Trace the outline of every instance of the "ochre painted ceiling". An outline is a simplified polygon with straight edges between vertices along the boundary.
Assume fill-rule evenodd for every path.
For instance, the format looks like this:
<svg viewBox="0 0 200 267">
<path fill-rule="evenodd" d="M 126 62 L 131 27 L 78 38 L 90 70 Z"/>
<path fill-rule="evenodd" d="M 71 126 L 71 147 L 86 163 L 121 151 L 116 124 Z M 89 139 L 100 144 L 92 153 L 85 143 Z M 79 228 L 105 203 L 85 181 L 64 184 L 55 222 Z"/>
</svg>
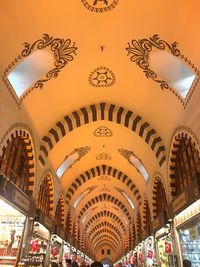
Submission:
<svg viewBox="0 0 200 267">
<path fill-rule="evenodd" d="M 185 110 L 184 106 L 172 89 L 162 89 L 159 83 L 150 78 L 146 77 L 138 61 L 131 60 L 132 53 L 126 49 L 132 46 L 132 40 L 143 40 L 158 35 L 154 41 L 163 40 L 166 49 L 175 42 L 181 54 L 199 68 L 198 64 L 200 37 L 199 33 L 200 1 L 172 0 L 143 1 L 123 0 L 95 1 L 91 0 L 59 0 L 55 1 L 47 0 L 38 1 L 34 0 L 23 0 L 17 1 L 7 0 L 1 2 L 0 15 L 1 43 L 0 47 L 1 73 L 20 55 L 25 47 L 23 43 L 36 44 L 32 51 L 37 48 L 38 40 L 44 43 L 53 40 L 60 48 L 53 47 L 53 42 L 43 48 L 52 52 L 57 63 L 59 58 L 65 60 L 61 69 L 59 65 L 51 67 L 58 70 L 57 77 L 49 78 L 43 84 L 43 89 L 34 88 L 28 92 L 19 105 L 21 111 L 27 114 L 36 139 L 38 140 L 38 164 L 44 169 L 50 166 L 55 172 L 66 157 L 74 153 L 78 153 L 78 159 L 65 171 L 60 180 L 60 184 L 67 195 L 67 206 L 71 207 L 76 217 L 94 249 L 109 247 L 117 252 L 115 257 L 110 256 L 112 261 L 116 260 L 126 246 L 124 239 L 135 220 L 137 210 L 150 193 L 154 174 L 158 171 L 165 179 L 167 175 L 167 159 L 173 131 L 177 126 L 184 122 Z M 131 160 L 134 156 L 140 161 L 147 171 L 149 177 L 147 182 Z M 145 60 L 144 48 L 139 47 L 135 56 L 139 59 Z M 133 203 L 134 209 L 126 198 L 124 192 Z M 73 209 L 76 199 L 80 200 Z M 71 184 L 76 183 L 76 190 Z"/>
</svg>

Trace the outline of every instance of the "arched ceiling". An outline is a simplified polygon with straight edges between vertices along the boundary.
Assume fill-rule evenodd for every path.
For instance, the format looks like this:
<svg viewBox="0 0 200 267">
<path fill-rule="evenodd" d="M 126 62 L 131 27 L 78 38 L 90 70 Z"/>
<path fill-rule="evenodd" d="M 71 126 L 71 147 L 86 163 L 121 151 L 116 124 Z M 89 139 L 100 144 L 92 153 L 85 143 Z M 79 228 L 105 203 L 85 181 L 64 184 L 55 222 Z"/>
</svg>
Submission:
<svg viewBox="0 0 200 267">
<path fill-rule="evenodd" d="M 0 11 L 1 25 L 1 71 L 4 82 L 8 73 L 24 58 L 28 42 L 32 50 L 44 48 L 53 53 L 55 60 L 52 73 L 40 79 L 48 80 L 42 82 L 43 88 L 30 88 L 20 101 L 12 94 L 20 110 L 27 113 L 31 127 L 38 142 L 38 163 L 43 171 L 50 165 L 55 173 L 66 157 L 69 161 L 69 167 L 58 180 L 66 194 L 66 206 L 71 208 L 87 239 L 90 253 L 107 246 L 112 250 L 110 260 L 116 260 L 126 248 L 126 244 L 137 210 L 140 206 L 153 175 L 156 171 L 166 174 L 166 160 L 173 130 L 184 121 L 185 108 L 179 97 L 171 89 L 161 89 L 160 84 L 144 73 L 140 64 L 131 58 L 134 52 L 132 40 L 148 39 L 158 33 L 159 38 L 153 41 L 164 40 L 164 46 L 167 50 L 176 41 L 181 54 L 199 68 L 198 64 L 200 36 L 199 31 L 200 5 L 197 0 L 185 1 L 155 1 L 110 0 L 106 1 L 82 0 L 72 0 L 42 1 L 28 0 L 14 1 L 8 0 L 2 2 Z M 148 182 L 136 167 L 133 158 L 138 159 L 148 173 Z M 138 46 L 137 59 L 145 60 L 145 50 Z M 7 81 L 8 90 L 2 93 L 5 99 L 10 97 L 11 90 Z"/>
</svg>

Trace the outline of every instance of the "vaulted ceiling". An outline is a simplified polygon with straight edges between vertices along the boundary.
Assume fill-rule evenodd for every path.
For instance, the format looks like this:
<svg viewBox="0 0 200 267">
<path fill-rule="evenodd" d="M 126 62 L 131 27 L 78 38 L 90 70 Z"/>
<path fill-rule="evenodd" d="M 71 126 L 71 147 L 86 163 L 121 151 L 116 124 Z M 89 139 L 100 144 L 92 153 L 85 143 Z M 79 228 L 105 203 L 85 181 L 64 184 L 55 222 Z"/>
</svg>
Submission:
<svg viewBox="0 0 200 267">
<path fill-rule="evenodd" d="M 183 124 L 189 101 L 183 101 L 174 89 L 161 88 L 162 83 L 151 74 L 151 66 L 147 67 L 150 51 L 154 49 L 165 50 L 188 64 L 189 59 L 199 69 L 198 63 L 200 38 L 199 32 L 200 4 L 194 0 L 189 1 L 155 0 L 151 1 L 115 0 L 72 0 L 42 1 L 28 0 L 13 1 L 7 0 L 1 3 L 0 15 L 1 43 L 0 47 L 1 71 L 4 81 L 10 69 L 37 49 L 46 49 L 53 54 L 55 63 L 49 76 L 41 78 L 41 83 L 27 91 L 20 101 L 13 94 L 13 99 L 22 111 L 28 114 L 31 127 L 38 142 L 38 164 L 44 169 L 51 166 L 55 173 L 64 160 L 75 154 L 75 159 L 59 180 L 66 193 L 67 205 L 73 208 L 76 217 L 94 249 L 107 246 L 116 251 L 116 255 L 120 255 L 124 241 L 123 237 L 134 221 L 135 212 L 144 199 L 145 194 L 149 194 L 154 173 L 159 171 L 165 178 L 167 174 L 167 158 L 173 132 L 177 126 Z M 133 158 L 140 160 L 148 174 L 148 182 L 136 167 Z M 7 95 L 13 92 L 7 82 Z M 132 201 L 134 208 L 127 199 Z"/>
</svg>

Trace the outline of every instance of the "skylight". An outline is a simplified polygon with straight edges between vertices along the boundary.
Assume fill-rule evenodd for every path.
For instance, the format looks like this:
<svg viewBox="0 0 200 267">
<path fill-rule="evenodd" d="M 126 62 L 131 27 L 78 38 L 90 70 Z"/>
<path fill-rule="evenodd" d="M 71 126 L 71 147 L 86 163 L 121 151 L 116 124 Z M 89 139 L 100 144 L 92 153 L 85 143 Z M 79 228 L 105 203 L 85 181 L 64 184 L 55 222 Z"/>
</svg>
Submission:
<svg viewBox="0 0 200 267">
<path fill-rule="evenodd" d="M 56 172 L 59 178 L 60 178 L 67 169 L 72 166 L 75 161 L 78 160 L 79 156 L 79 153 L 77 152 L 75 152 L 72 154 L 64 160 L 57 170 L 57 172 Z"/>
<path fill-rule="evenodd" d="M 195 78 L 195 75 L 189 67 L 180 60 L 180 59 L 168 52 L 155 49 L 149 54 L 149 62 L 151 66 L 151 68 L 158 76 L 169 84 L 169 86 L 177 90 L 182 97 L 185 98 L 190 89 Z"/>
<path fill-rule="evenodd" d="M 136 168 L 141 174 L 144 178 L 145 181 L 147 181 L 149 176 L 145 168 L 142 163 L 138 158 L 133 155 L 130 155 L 130 161 Z"/>
<path fill-rule="evenodd" d="M 45 49 L 41 49 L 36 51 L 26 58 L 21 62 L 11 71 L 7 77 L 15 92 L 18 98 L 19 98 L 23 95 L 25 91 L 35 84 L 38 80 L 50 70 L 52 65 L 54 64 L 54 59 L 53 55 L 49 52 L 44 50 Z"/>
<path fill-rule="evenodd" d="M 81 193 L 78 197 L 74 203 L 73 207 L 74 205 L 74 208 L 76 208 L 80 201 L 88 194 L 95 188 L 97 187 L 95 186 L 91 186 L 93 187 L 90 187 Z"/>
<path fill-rule="evenodd" d="M 128 195 L 122 190 L 121 191 L 122 196 L 123 195 L 130 205 L 132 209 L 134 209 L 134 205 Z"/>
</svg>

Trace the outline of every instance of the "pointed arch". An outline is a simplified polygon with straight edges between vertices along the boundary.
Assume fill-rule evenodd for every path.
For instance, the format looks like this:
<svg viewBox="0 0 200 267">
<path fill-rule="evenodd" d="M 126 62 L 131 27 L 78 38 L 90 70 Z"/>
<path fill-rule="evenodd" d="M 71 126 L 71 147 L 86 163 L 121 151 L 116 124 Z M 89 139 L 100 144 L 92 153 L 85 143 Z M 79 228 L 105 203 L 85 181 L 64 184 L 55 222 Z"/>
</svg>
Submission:
<svg viewBox="0 0 200 267">
<path fill-rule="evenodd" d="M 176 196 L 178 192 L 177 191 L 177 184 L 175 176 L 176 178 L 177 163 L 178 155 L 180 159 L 182 156 L 183 158 L 183 153 L 187 152 L 186 153 L 187 155 L 186 157 L 188 162 L 187 163 L 190 167 L 189 167 L 192 173 L 190 173 L 191 179 L 192 179 L 200 173 L 200 144 L 198 139 L 194 133 L 193 134 L 192 130 L 187 127 L 179 127 L 175 132 L 174 136 L 173 136 L 171 144 L 170 151 L 168 166 L 168 171 L 169 183 L 171 194 L 172 197 Z M 182 157 L 181 161 L 184 161 Z M 180 190 L 182 190 L 181 187 Z M 193 166 L 192 168 L 191 165 Z M 186 183 L 187 185 L 187 180 Z"/>
<path fill-rule="evenodd" d="M 140 193 L 138 189 L 131 179 L 125 174 L 121 171 L 110 166 L 106 165 L 100 165 L 86 171 L 76 178 L 72 184 L 69 187 L 66 194 L 66 204 L 69 205 L 69 203 L 72 197 L 77 190 L 82 185 L 87 181 L 93 178 L 97 177 L 101 175 L 108 175 L 121 181 L 132 191 L 139 205 L 141 204 L 141 197 Z"/>
<path fill-rule="evenodd" d="M 162 178 L 161 179 L 161 175 L 156 175 L 154 178 L 152 192 L 152 200 L 153 212 L 153 216 L 154 220 L 161 212 L 163 212 L 167 205 L 167 200 L 166 193 Z"/>
<path fill-rule="evenodd" d="M 36 157 L 34 144 L 31 131 L 29 127 L 26 125 L 22 123 L 18 123 L 14 124 L 9 128 L 1 139 L 0 142 L 0 159 L 1 157 L 3 161 L 4 160 L 4 154 L 9 143 L 11 143 L 15 138 L 19 138 L 19 137 L 23 139 L 26 148 L 28 163 L 29 172 L 28 179 L 28 183 L 27 185 L 29 194 L 34 195 L 35 191 L 35 186 L 36 168 L 35 159 Z"/>
<path fill-rule="evenodd" d="M 48 216 L 51 214 L 52 214 L 54 205 L 54 195 L 53 184 L 53 180 L 51 172 L 47 172 L 42 178 L 39 185 L 39 188 L 37 202 L 37 208 L 41 210 Z"/>
<path fill-rule="evenodd" d="M 158 160 L 160 167 L 165 162 L 166 158 L 165 151 L 165 147 L 161 138 L 148 122 L 142 119 L 141 116 L 134 114 L 133 111 L 127 110 L 121 106 L 117 106 L 114 104 L 102 103 L 95 104 L 85 107 L 83 107 L 79 110 L 74 111 L 70 114 L 66 115 L 63 119 L 57 122 L 42 139 L 42 143 L 40 147 L 40 154 L 38 158 L 41 164 L 44 166 L 49 153 L 60 140 L 70 132 L 79 127 L 86 124 L 101 120 L 105 120 L 113 122 L 121 125 L 128 128 L 142 138 L 144 142 L 148 144 L 150 148 L 154 153 Z"/>
<path fill-rule="evenodd" d="M 64 224 L 64 199 L 63 195 L 61 194 L 57 203 L 55 213 L 55 218 L 56 224 L 61 225 L 63 226 Z"/>
<path fill-rule="evenodd" d="M 123 203 L 114 197 L 108 194 L 104 193 L 105 194 L 101 194 L 95 197 L 85 204 L 85 205 L 81 210 L 79 213 L 78 217 L 78 221 L 80 222 L 82 217 L 88 209 L 97 203 L 102 202 L 100 201 L 105 201 L 110 202 L 117 206 L 121 210 L 125 213 L 124 214 L 130 223 L 131 223 L 131 217 L 129 212 Z"/>
</svg>

